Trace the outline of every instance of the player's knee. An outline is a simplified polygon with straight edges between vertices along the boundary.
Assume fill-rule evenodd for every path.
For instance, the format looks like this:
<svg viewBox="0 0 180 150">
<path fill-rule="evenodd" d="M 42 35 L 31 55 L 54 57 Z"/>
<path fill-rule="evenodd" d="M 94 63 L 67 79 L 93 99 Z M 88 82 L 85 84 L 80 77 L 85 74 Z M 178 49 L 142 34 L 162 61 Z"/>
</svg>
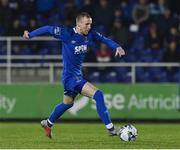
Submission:
<svg viewBox="0 0 180 150">
<path fill-rule="evenodd" d="M 70 108 L 74 105 L 73 101 L 72 103 L 68 102 L 68 104 L 66 101 L 66 104 L 63 100 L 63 104 L 67 110 L 68 109 Z"/>
<path fill-rule="evenodd" d="M 63 103 L 66 104 L 73 104 L 74 103 L 74 99 L 72 97 L 68 96 L 64 96 L 64 98 Z"/>
<path fill-rule="evenodd" d="M 74 102 L 72 101 L 67 101 L 63 100 L 63 103 L 68 105 L 72 104 L 73 106 Z"/>
<path fill-rule="evenodd" d="M 101 90 L 97 90 L 94 95 L 93 98 L 93 99 L 97 100 L 98 99 L 103 99 L 103 95 L 104 95 L 102 91 Z"/>
</svg>

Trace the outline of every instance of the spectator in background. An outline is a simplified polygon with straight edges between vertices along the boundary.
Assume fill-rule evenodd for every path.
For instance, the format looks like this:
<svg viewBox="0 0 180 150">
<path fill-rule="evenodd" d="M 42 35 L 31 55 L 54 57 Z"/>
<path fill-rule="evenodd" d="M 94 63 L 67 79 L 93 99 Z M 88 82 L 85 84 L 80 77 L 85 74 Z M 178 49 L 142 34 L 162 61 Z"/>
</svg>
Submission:
<svg viewBox="0 0 180 150">
<path fill-rule="evenodd" d="M 180 53 L 178 51 L 177 42 L 175 41 L 171 41 L 169 44 L 169 46 L 165 53 L 164 52 L 163 62 L 169 62 L 167 63 L 176 62 L 180 62 Z M 167 74 L 171 75 L 175 73 L 177 70 L 177 68 L 173 67 L 168 67 L 166 68 Z"/>
<path fill-rule="evenodd" d="M 96 55 L 97 62 L 101 63 L 105 63 L 112 62 L 112 51 L 109 49 L 108 48 L 105 44 L 101 43 L 100 46 L 99 50 L 97 50 Z M 100 73 L 107 73 L 108 72 L 110 68 L 108 67 L 99 67 L 98 69 Z"/>
<path fill-rule="evenodd" d="M 170 45 L 168 44 L 172 41 L 177 41 L 177 43 L 180 39 L 180 35 L 176 27 L 172 27 L 170 28 L 165 40 L 167 41 L 165 41 L 166 45 Z"/>
<path fill-rule="evenodd" d="M 31 18 L 29 21 L 28 28 L 30 30 L 34 30 L 38 27 L 37 22 L 35 18 Z M 31 45 L 28 45 L 32 51 L 32 53 L 33 53 L 37 54 L 38 52 L 38 47 L 37 46 L 39 42 L 37 41 L 33 41 L 32 40 Z M 41 45 L 43 43 L 42 41 Z M 34 59 L 33 62 L 35 61 Z"/>
<path fill-rule="evenodd" d="M 161 35 L 163 36 L 167 36 L 167 30 L 168 32 L 171 27 L 176 25 L 176 18 L 174 18 L 174 16 L 172 14 L 170 9 L 166 9 L 164 13 L 164 14 L 159 16 L 156 21 L 157 23 L 157 25 L 159 29 Z"/>
<path fill-rule="evenodd" d="M 180 62 L 180 53 L 178 51 L 177 42 L 173 40 L 169 43 L 169 46 L 165 53 L 164 52 L 164 57 L 163 61 L 166 62 Z"/>
<path fill-rule="evenodd" d="M 82 8 L 81 7 L 80 12 L 88 12 L 93 18 L 94 16 L 94 10 L 95 12 L 94 7 L 92 1 L 93 0 L 84 0 L 83 3 L 84 1 Z"/>
<path fill-rule="evenodd" d="M 2 33 L 3 35 L 7 35 L 7 32 L 10 28 L 12 18 L 12 14 L 11 10 L 9 6 L 9 1 L 7 0 L 0 0 L 0 29 L 1 27 L 3 32 Z"/>
<path fill-rule="evenodd" d="M 124 20 L 126 24 L 129 24 L 133 22 L 132 19 L 132 13 L 135 2 L 136 1 L 122 0 L 120 4 L 120 8 L 122 11 L 122 15 L 123 13 Z M 118 2 L 119 4 L 119 1 Z"/>
<path fill-rule="evenodd" d="M 20 20 L 19 19 L 15 19 L 13 22 L 12 28 L 10 30 L 9 28 L 8 35 L 14 36 L 18 36 L 23 32 L 23 28 L 21 27 Z"/>
<path fill-rule="evenodd" d="M 155 21 L 159 15 L 163 15 L 167 7 L 167 5 L 166 0 L 158 0 L 157 3 L 153 1 L 149 4 L 150 11 L 150 15 L 153 21 Z"/>
<path fill-rule="evenodd" d="M 123 22 L 124 22 L 125 19 L 123 14 L 121 10 L 122 9 L 115 9 L 113 16 L 113 20 L 119 20 Z"/>
<path fill-rule="evenodd" d="M 158 0 L 158 6 L 159 14 L 163 14 L 167 8 L 167 0 Z"/>
<path fill-rule="evenodd" d="M 67 1 L 64 6 L 64 11 L 65 9 L 64 16 L 65 20 L 64 21 L 64 25 L 68 26 L 72 26 L 71 27 L 75 25 L 74 19 L 77 15 L 78 14 L 78 10 L 76 6 L 76 4 L 74 0 L 67 0 Z"/>
<path fill-rule="evenodd" d="M 115 19 L 113 23 L 113 25 L 110 32 L 110 35 L 115 41 L 120 42 L 123 47 L 127 48 L 131 46 L 132 39 L 132 35 L 127 26 L 124 26 L 121 20 L 117 19 Z"/>
<path fill-rule="evenodd" d="M 153 50 L 157 50 L 161 48 L 162 48 L 163 40 L 159 33 L 157 29 L 157 27 L 155 23 L 151 23 L 149 27 L 149 31 L 145 38 L 145 47 L 148 48 L 152 49 Z"/>
<path fill-rule="evenodd" d="M 37 22 L 35 18 L 31 18 L 29 21 L 29 30 L 33 30 L 37 28 L 38 24 L 37 26 Z"/>
<path fill-rule="evenodd" d="M 107 29 L 109 28 L 112 22 L 112 18 L 113 14 L 112 7 L 110 6 L 108 1 L 106 0 L 99 0 L 99 4 L 95 7 L 95 24 L 98 25 L 102 25 Z"/>
<path fill-rule="evenodd" d="M 132 16 L 135 23 L 139 25 L 140 25 L 147 21 L 149 16 L 149 8 L 146 0 L 139 0 L 137 4 L 135 4 L 133 8 L 133 12 Z"/>
</svg>

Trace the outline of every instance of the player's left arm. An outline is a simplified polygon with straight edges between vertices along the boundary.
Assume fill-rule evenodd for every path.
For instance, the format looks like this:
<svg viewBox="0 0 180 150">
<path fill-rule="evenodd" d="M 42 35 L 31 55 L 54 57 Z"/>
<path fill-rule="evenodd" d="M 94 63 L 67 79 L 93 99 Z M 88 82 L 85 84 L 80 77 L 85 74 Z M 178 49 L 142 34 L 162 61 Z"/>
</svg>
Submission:
<svg viewBox="0 0 180 150">
<path fill-rule="evenodd" d="M 94 35 L 95 40 L 102 42 L 109 46 L 114 52 L 115 50 L 115 56 L 117 56 L 121 57 L 121 56 L 125 55 L 125 50 L 117 43 L 109 38 L 108 38 L 97 32 L 94 32 L 93 37 Z"/>
<path fill-rule="evenodd" d="M 121 57 L 121 56 L 125 55 L 125 50 L 120 46 L 116 48 L 115 56 L 117 56 Z"/>
</svg>

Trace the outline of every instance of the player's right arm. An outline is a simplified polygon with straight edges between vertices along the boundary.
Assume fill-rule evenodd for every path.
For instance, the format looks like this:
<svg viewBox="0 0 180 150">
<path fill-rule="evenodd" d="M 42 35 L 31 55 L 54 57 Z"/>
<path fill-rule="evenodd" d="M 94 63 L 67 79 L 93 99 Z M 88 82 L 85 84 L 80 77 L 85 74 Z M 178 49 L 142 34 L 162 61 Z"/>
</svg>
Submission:
<svg viewBox="0 0 180 150">
<path fill-rule="evenodd" d="M 24 32 L 23 37 L 26 39 L 30 39 L 37 36 L 45 34 L 48 34 L 54 36 L 54 37 L 62 40 L 63 41 L 65 41 L 67 38 L 68 33 L 67 35 L 66 30 L 66 29 L 62 27 L 50 26 L 44 26 L 39 28 L 35 30 L 34 30 L 31 32 L 30 32 L 26 30 Z"/>
</svg>

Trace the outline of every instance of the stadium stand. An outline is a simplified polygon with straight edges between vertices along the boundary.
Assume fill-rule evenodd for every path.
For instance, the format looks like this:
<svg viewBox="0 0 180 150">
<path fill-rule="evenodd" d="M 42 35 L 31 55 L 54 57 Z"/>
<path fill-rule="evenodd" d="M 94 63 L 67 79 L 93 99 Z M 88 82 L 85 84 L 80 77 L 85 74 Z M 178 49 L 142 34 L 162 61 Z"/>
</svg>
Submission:
<svg viewBox="0 0 180 150">
<path fill-rule="evenodd" d="M 176 9 L 171 7 L 175 7 L 172 1 L 168 0 L 110 0 L 112 1 L 104 0 L 25 0 L 0 0 L 0 37 L 13 36 L 21 36 L 24 30 L 27 29 L 30 31 L 38 27 L 45 25 L 61 25 L 74 26 L 74 18 L 79 12 L 86 11 L 92 15 L 94 23 L 94 27 L 100 32 L 120 43 L 126 50 L 127 55 L 121 59 L 114 59 L 109 49 L 103 48 L 102 53 L 96 51 L 102 47 L 100 44 L 96 47 L 91 48 L 96 52 L 87 55 L 86 62 L 102 62 L 104 56 L 108 56 L 108 62 L 169 62 L 167 63 L 176 62 L 180 62 L 180 12 Z M 54 41 L 49 42 L 45 41 L 38 42 L 32 41 L 31 44 L 19 42 L 19 44 L 12 44 L 12 55 L 58 55 L 62 53 L 59 49 L 60 44 Z M 169 67 L 155 67 L 149 68 L 141 67 L 137 67 L 136 72 L 137 78 L 137 82 L 176 82 L 178 79 L 178 69 Z M 97 82 L 130 82 L 129 73 L 130 68 L 126 67 L 117 68 L 115 67 L 106 72 L 102 72 L 102 68 L 97 70 L 92 69 L 87 71 L 88 78 Z M 5 45 L 8 44 L 4 41 L 0 41 L 0 55 L 7 55 Z M 46 60 L 33 60 L 14 60 L 14 62 L 33 63 L 38 61 L 42 63 L 49 62 Z M 104 78 L 99 77 L 101 73 L 105 74 Z M 4 60 L 0 60 L 0 64 L 6 61 Z M 96 58 L 96 60 L 91 58 Z"/>
</svg>

